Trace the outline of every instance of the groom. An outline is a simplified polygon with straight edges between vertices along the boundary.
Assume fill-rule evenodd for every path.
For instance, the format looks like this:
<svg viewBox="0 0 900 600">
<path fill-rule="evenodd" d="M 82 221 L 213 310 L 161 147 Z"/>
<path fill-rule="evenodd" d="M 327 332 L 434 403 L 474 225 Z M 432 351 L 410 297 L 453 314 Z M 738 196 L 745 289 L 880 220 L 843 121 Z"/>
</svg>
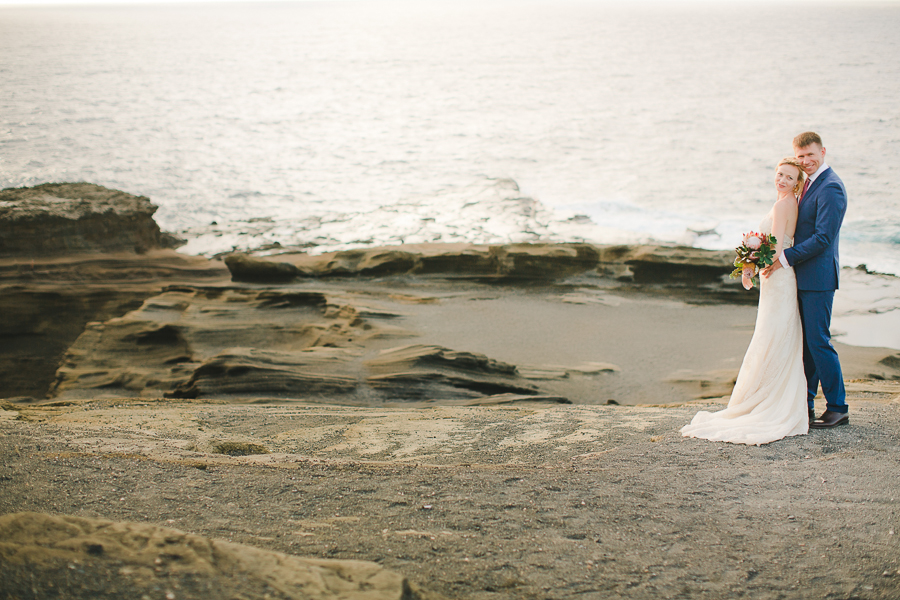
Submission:
<svg viewBox="0 0 900 600">
<path fill-rule="evenodd" d="M 849 423 L 848 409 L 839 358 L 830 340 L 830 326 L 834 293 L 838 287 L 839 271 L 838 246 L 840 229 L 847 205 L 847 196 L 843 182 L 825 162 L 826 151 L 819 135 L 813 132 L 804 132 L 793 139 L 794 154 L 808 177 L 799 201 L 798 214 L 793 247 L 785 249 L 779 260 L 761 272 L 766 278 L 781 267 L 794 267 L 797 283 L 800 312 L 804 336 L 803 361 L 808 388 L 809 427 L 814 428 L 829 428 Z M 827 410 L 816 420 L 814 413 L 814 401 L 820 382 L 827 402 Z"/>
</svg>

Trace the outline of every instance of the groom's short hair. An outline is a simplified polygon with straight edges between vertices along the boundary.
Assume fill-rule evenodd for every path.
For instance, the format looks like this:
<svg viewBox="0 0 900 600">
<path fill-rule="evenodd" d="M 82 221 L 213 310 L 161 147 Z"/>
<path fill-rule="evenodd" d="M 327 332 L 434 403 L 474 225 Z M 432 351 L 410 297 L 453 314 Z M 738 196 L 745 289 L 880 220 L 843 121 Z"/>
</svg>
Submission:
<svg viewBox="0 0 900 600">
<path fill-rule="evenodd" d="M 816 144 L 822 147 L 823 145 L 821 138 L 817 133 L 809 131 L 810 132 L 805 132 L 798 135 L 793 139 L 793 148 L 804 148 L 812 144 Z"/>
</svg>

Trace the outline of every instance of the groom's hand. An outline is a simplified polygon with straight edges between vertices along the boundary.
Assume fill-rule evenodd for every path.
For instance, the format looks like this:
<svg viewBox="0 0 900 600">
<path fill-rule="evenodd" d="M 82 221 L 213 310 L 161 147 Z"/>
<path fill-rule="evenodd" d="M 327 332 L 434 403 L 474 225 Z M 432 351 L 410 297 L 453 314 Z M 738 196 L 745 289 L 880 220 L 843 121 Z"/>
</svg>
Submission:
<svg viewBox="0 0 900 600">
<path fill-rule="evenodd" d="M 761 274 L 767 279 L 777 270 L 782 268 L 780 261 L 776 260 L 773 263 L 773 264 L 761 270 Z"/>
</svg>

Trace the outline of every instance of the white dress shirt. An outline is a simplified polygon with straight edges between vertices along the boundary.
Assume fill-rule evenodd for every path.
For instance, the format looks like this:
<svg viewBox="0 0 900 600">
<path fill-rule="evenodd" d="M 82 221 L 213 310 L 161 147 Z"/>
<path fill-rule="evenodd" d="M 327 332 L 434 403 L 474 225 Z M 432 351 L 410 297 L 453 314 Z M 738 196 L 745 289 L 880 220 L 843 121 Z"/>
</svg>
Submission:
<svg viewBox="0 0 900 600">
<path fill-rule="evenodd" d="M 813 175 L 809 176 L 809 187 L 811 187 L 814 182 L 825 169 L 829 168 L 827 164 L 823 161 L 817 170 Z M 782 250 L 782 253 L 779 257 L 779 261 L 784 268 L 789 268 L 790 266 Z"/>
</svg>

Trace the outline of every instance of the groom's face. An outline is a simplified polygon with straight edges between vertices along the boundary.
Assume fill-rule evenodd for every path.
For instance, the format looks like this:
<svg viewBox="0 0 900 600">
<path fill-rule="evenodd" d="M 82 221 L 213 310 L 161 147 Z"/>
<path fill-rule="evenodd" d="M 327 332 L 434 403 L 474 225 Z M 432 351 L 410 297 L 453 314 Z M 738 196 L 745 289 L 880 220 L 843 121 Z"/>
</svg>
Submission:
<svg viewBox="0 0 900 600">
<path fill-rule="evenodd" d="M 814 143 L 801 148 L 794 147 L 795 157 L 803 167 L 805 173 L 810 176 L 814 174 L 824 161 L 825 153 L 825 149 L 818 144 Z"/>
</svg>

